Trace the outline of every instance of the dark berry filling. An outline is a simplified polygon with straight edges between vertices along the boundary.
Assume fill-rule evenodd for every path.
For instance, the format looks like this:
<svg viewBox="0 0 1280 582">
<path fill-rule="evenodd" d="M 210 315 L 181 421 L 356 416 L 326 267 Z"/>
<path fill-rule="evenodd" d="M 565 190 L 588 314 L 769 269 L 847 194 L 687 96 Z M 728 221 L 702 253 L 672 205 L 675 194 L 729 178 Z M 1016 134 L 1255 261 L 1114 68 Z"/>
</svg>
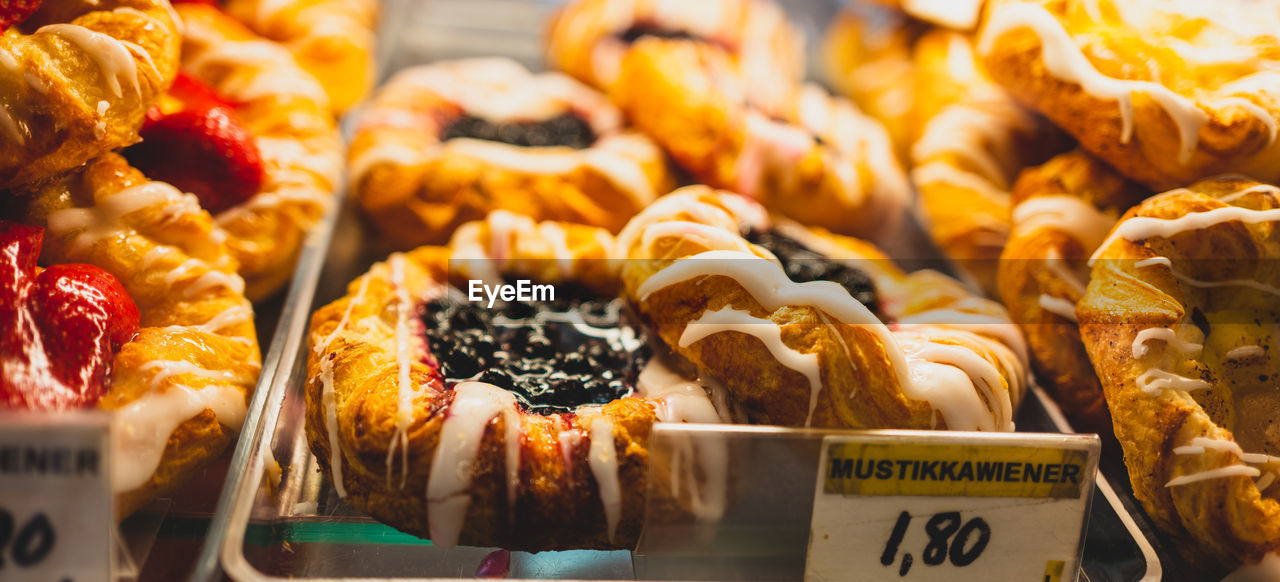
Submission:
<svg viewBox="0 0 1280 582">
<path fill-rule="evenodd" d="M 881 320 L 885 319 L 879 308 L 878 294 L 873 281 L 867 273 L 855 267 L 848 261 L 833 260 L 809 248 L 795 239 L 774 231 L 753 231 L 745 236 L 751 243 L 761 246 L 777 256 L 789 278 L 794 282 L 827 281 L 836 282 L 848 290 L 852 297 L 866 306 Z"/>
<path fill-rule="evenodd" d="M 633 325 L 622 299 L 601 298 L 584 289 L 562 284 L 556 287 L 557 300 L 544 303 L 516 301 L 495 303 L 493 308 L 467 301 L 459 291 L 426 303 L 423 317 L 428 347 L 448 385 L 467 380 L 484 381 L 515 393 L 529 410 L 543 414 L 571 412 L 583 404 L 603 404 L 631 394 L 641 369 L 650 355 L 643 329 Z"/>
<path fill-rule="evenodd" d="M 654 22 L 638 22 L 615 35 L 626 44 L 631 44 L 642 38 L 649 37 L 666 39 L 683 40 L 705 41 L 705 38 L 683 30 L 666 28 Z"/>
<path fill-rule="evenodd" d="M 577 114 L 566 113 L 544 120 L 497 123 L 478 117 L 467 115 L 462 115 L 446 125 L 441 134 L 441 142 L 456 138 L 468 138 L 500 142 L 521 147 L 549 147 L 558 146 L 579 149 L 590 147 L 596 141 L 596 136 L 589 123 Z"/>
</svg>

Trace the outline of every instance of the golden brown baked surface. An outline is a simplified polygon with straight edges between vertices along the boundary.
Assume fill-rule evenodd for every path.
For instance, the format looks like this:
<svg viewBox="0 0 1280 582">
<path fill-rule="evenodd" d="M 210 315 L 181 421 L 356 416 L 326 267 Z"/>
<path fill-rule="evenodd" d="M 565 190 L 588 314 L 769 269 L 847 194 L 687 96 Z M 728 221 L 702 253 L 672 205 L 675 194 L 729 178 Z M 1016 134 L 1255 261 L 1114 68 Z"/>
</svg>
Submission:
<svg viewBox="0 0 1280 582">
<path fill-rule="evenodd" d="M 374 50 L 376 43 L 375 30 L 378 23 L 380 8 L 377 0 L 229 0 L 223 4 L 227 13 L 244 22 L 258 34 L 283 44 L 293 54 L 299 65 L 317 78 L 329 96 L 329 103 L 334 114 L 341 114 L 362 100 L 374 85 L 376 69 Z"/>
<path fill-rule="evenodd" d="M 172 82 L 177 67 L 179 38 L 167 0 L 49 0 L 17 30 L 21 33 L 0 35 L 0 91 L 5 97 L 0 116 L 0 187 L 11 187 L 67 171 L 113 149 L 137 142 L 138 130 L 148 109 Z"/>
<path fill-rule="evenodd" d="M 1111 1 L 1055 0 L 1001 0 L 989 6 L 978 49 L 989 74 L 1015 97 L 1051 119 L 1078 140 L 1081 146 L 1129 177 L 1158 191 L 1179 186 L 1216 174 L 1239 173 L 1269 181 L 1280 177 L 1280 145 L 1275 138 L 1280 111 L 1279 92 L 1280 44 L 1274 33 L 1280 18 L 1271 10 L 1250 2 L 1165 2 L 1158 0 Z"/>
<path fill-rule="evenodd" d="M 883 125 L 857 110 L 848 100 L 831 96 L 815 85 L 796 85 L 790 98 L 776 108 L 752 101 L 737 65 L 720 49 L 685 41 L 647 38 L 637 41 L 624 57 L 618 89 L 612 96 L 636 126 L 650 134 L 680 165 L 704 183 L 755 198 L 771 210 L 800 221 L 844 233 L 868 235 L 892 232 L 909 197 L 909 188 Z"/>
<path fill-rule="evenodd" d="M 142 326 L 137 336 L 121 348 L 114 361 L 108 391 L 97 406 L 113 412 L 113 485 L 117 494 L 117 516 L 124 517 L 159 496 L 173 491 L 232 443 L 244 418 L 246 403 L 261 370 L 252 307 L 243 294 L 243 282 L 236 273 L 236 265 L 212 219 L 191 196 L 160 182 L 150 182 L 116 154 L 107 154 L 70 173 L 13 192 L 14 200 L 4 209 L 3 216 L 47 228 L 42 263 L 89 263 L 108 271 L 121 281 L 140 310 Z"/>
<path fill-rule="evenodd" d="M 769 103 L 781 103 L 792 85 L 802 79 L 805 69 L 804 34 L 788 20 L 783 9 L 771 0 L 701 0 L 695 3 L 675 2 L 668 0 L 644 0 L 623 3 L 612 0 L 576 0 L 561 7 L 550 24 L 547 43 L 547 60 L 550 65 L 590 85 L 612 94 L 619 79 L 622 60 L 637 40 L 654 36 L 673 36 L 721 49 L 742 69 L 745 82 L 755 99 Z"/>
<path fill-rule="evenodd" d="M 792 283 L 769 252 L 742 239 L 741 230 L 769 228 L 761 208 L 736 195 L 696 186 L 670 193 L 637 217 L 619 237 L 620 253 L 628 258 L 622 271 L 627 296 L 670 348 L 722 383 L 753 422 L 799 426 L 862 428 L 946 428 L 966 430 L 1013 430 L 1012 415 L 1024 391 L 1026 370 L 1021 337 L 999 304 L 970 295 L 959 283 L 930 270 L 905 275 L 870 243 L 783 223 L 774 228 L 826 257 L 850 261 L 871 278 L 881 299 L 875 307 L 863 306 L 841 285 L 830 282 Z M 926 394 L 914 383 L 926 377 L 934 393 Z M 891 324 L 880 321 L 872 309 L 880 310 Z"/>
<path fill-rule="evenodd" d="M 368 217 L 398 249 L 445 242 L 460 224 L 484 218 L 493 209 L 507 210 L 535 218 L 588 224 L 616 231 L 637 211 L 673 184 L 662 152 L 647 136 L 623 127 L 621 114 L 601 95 L 559 73 L 531 74 L 513 60 L 486 58 L 443 62 L 403 71 L 381 88 L 361 121 L 348 153 L 352 189 Z M 468 116 L 495 123 L 511 120 L 552 120 L 571 113 L 590 126 L 594 139 L 584 147 L 553 146 L 539 147 L 522 146 L 468 136 L 450 138 L 445 133 Z"/>
<path fill-rule="evenodd" d="M 483 222 L 463 225 L 448 247 L 425 247 L 392 256 L 349 285 L 349 295 L 317 311 L 312 318 L 307 391 L 307 434 L 314 454 L 342 497 L 375 518 L 440 545 L 463 544 L 535 551 L 578 548 L 617 549 L 634 547 L 644 518 L 649 432 L 657 419 L 674 420 L 659 410 L 660 395 L 624 397 L 599 407 L 583 406 L 570 413 L 536 414 L 517 407 L 514 394 L 483 382 L 463 382 L 447 387 L 424 342 L 416 305 L 443 290 L 450 277 L 465 279 L 484 275 L 487 268 L 534 278 L 541 282 L 576 282 L 601 290 L 616 289 L 616 273 L 607 266 L 614 238 L 602 229 L 572 224 L 540 223 L 499 210 Z"/>
<path fill-rule="evenodd" d="M 318 223 L 330 205 L 342 169 L 342 144 L 324 92 L 314 79 L 295 63 L 287 50 L 255 35 L 238 22 L 213 7 L 185 3 L 176 7 L 184 22 L 182 70 L 212 87 L 218 94 L 236 103 L 237 118 L 252 135 L 263 160 L 265 172 L 262 188 L 251 200 L 216 215 L 219 227 L 228 234 L 227 245 L 240 266 L 240 272 L 246 283 L 246 295 L 256 302 L 279 290 L 291 277 L 307 233 Z"/>
<path fill-rule="evenodd" d="M 1147 196 L 1147 190 L 1127 180 L 1085 152 L 1078 149 L 1056 156 L 1043 165 L 1024 170 L 1013 188 L 1013 232 L 999 260 L 1000 297 L 1026 335 L 1034 369 L 1077 431 L 1110 434 L 1111 426 L 1101 388 L 1080 338 L 1074 307 L 1084 294 L 1089 278 L 1085 261 L 1097 248 L 1123 211 Z"/>
<path fill-rule="evenodd" d="M 1077 306 L 1082 337 L 1102 384 L 1137 498 L 1160 529 L 1175 540 L 1179 551 L 1201 567 L 1226 571 L 1280 549 L 1280 509 L 1274 485 L 1280 441 L 1274 421 L 1280 406 L 1274 379 L 1280 372 L 1274 352 L 1277 316 L 1276 221 L 1280 219 L 1280 190 L 1243 179 L 1217 179 L 1160 194 L 1129 210 L 1098 250 L 1088 290 Z"/>
</svg>

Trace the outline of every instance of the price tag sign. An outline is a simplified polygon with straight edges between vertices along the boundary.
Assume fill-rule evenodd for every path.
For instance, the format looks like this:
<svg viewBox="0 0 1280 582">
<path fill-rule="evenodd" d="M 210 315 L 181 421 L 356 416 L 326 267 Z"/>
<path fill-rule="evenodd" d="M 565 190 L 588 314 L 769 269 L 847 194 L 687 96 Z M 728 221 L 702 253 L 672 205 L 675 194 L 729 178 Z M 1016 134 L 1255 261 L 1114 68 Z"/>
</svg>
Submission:
<svg viewBox="0 0 1280 582">
<path fill-rule="evenodd" d="M 823 443 L 812 518 L 805 580 L 932 581 L 954 582 L 1000 580 L 1038 582 L 1073 581 L 1083 543 L 1083 533 L 1098 461 L 1099 440 L 1092 435 L 950 433 L 910 431 L 878 431 L 867 435 L 826 437 Z"/>
<path fill-rule="evenodd" d="M 112 565 L 113 499 L 108 468 L 109 419 L 103 414 L 0 414 L 0 581 L 64 582 L 105 581 L 110 579 Z"/>
</svg>

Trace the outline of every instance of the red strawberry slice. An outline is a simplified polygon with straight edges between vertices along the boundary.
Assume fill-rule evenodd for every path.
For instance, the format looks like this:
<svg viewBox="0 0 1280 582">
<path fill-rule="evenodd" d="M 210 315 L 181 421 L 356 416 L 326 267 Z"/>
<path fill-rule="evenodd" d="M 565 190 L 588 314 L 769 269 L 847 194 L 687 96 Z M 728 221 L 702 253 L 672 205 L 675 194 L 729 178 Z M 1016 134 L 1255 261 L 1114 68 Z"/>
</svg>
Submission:
<svg viewBox="0 0 1280 582">
<path fill-rule="evenodd" d="M 0 32 L 5 30 L 24 21 L 37 11 L 43 0 L 0 0 Z"/>
<path fill-rule="evenodd" d="M 182 190 L 195 194 L 205 209 L 216 214 L 249 200 L 260 191 L 264 177 L 263 163 L 253 136 L 238 122 L 233 111 L 226 107 L 215 106 L 180 110 L 150 123 L 141 130 L 142 142 L 125 150 L 128 161 L 152 179 L 167 182 Z"/>
<path fill-rule="evenodd" d="M 41 244 L 42 230 L 0 220 L 0 363 L 0 407 L 57 410 L 92 406 L 105 392 L 114 354 L 138 332 L 140 316 L 136 305 L 118 280 L 109 273 L 91 265 L 73 264 L 56 265 L 37 274 L 35 262 Z"/>
</svg>

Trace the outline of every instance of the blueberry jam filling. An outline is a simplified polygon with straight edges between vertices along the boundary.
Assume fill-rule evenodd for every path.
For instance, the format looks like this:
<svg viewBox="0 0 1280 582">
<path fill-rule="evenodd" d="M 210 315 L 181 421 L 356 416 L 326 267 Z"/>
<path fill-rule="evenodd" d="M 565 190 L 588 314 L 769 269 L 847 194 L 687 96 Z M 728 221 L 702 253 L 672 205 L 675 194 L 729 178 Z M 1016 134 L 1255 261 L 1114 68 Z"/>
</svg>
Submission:
<svg viewBox="0 0 1280 582">
<path fill-rule="evenodd" d="M 440 136 L 441 142 L 456 138 L 468 138 L 499 142 L 522 147 L 550 147 L 557 146 L 583 149 L 591 146 L 596 140 L 596 135 L 590 125 L 580 116 L 573 113 L 565 113 L 545 120 L 497 123 L 478 117 L 467 115 L 462 115 L 445 126 Z"/>
<path fill-rule="evenodd" d="M 650 356 L 642 329 L 632 325 L 622 299 L 598 297 L 587 290 L 564 284 L 556 286 L 556 300 L 548 302 L 499 301 L 491 308 L 465 300 L 465 296 L 456 291 L 426 303 L 423 316 L 427 344 L 448 384 L 471 380 L 485 382 L 513 392 L 530 411 L 543 414 L 571 412 L 583 404 L 604 404 L 632 393 L 640 371 Z"/>
<path fill-rule="evenodd" d="M 620 40 L 629 45 L 634 43 L 642 38 L 649 37 L 666 39 L 703 41 L 705 38 L 683 30 L 665 28 L 653 22 L 638 22 L 616 35 Z"/>
<path fill-rule="evenodd" d="M 852 297 L 867 307 L 881 320 L 885 319 L 879 308 L 878 294 L 873 281 L 867 273 L 853 266 L 848 262 L 831 259 L 809 248 L 795 239 L 774 231 L 753 231 L 745 236 L 750 242 L 765 248 L 775 255 L 781 263 L 787 276 L 793 281 L 800 283 L 814 281 L 831 281 L 839 284 L 848 290 Z"/>
</svg>

